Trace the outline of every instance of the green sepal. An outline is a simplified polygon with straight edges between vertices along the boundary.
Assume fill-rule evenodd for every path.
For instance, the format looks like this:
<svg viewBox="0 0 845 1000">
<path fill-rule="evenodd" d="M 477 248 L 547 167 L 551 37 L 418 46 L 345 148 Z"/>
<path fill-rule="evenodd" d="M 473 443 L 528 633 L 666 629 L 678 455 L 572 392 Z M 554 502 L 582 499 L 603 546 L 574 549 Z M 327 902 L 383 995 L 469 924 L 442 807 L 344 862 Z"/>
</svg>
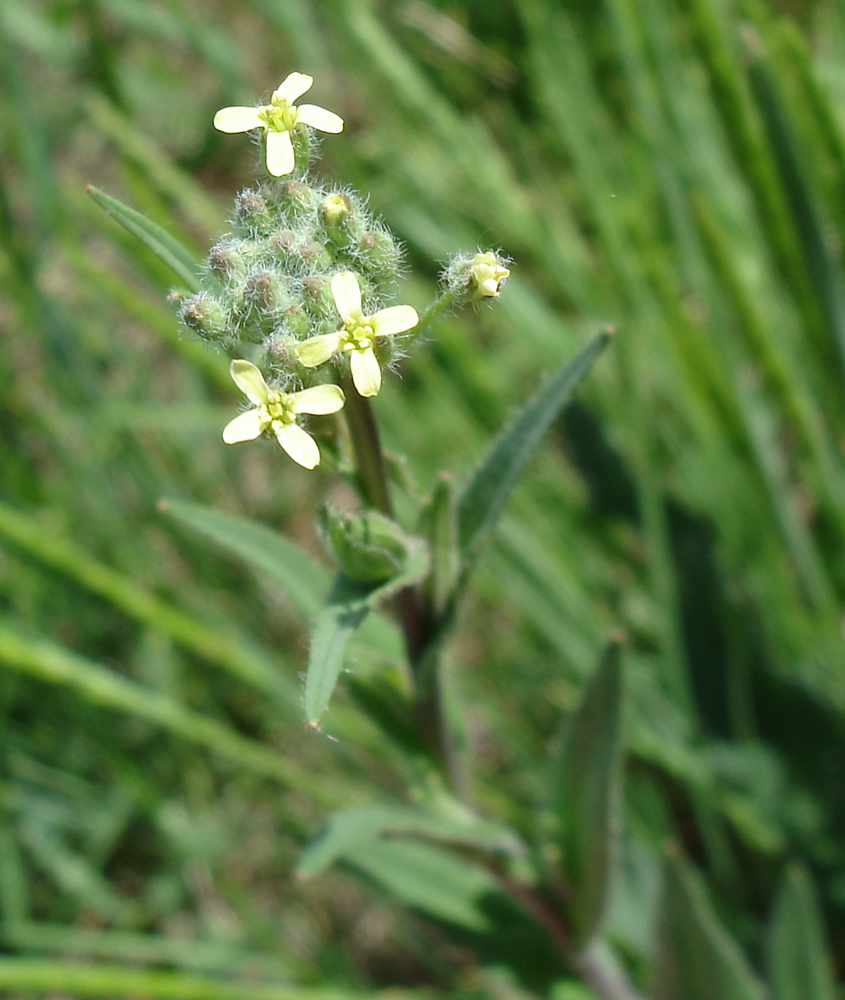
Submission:
<svg viewBox="0 0 845 1000">
<path fill-rule="evenodd" d="M 577 708 L 569 723 L 559 758 L 554 769 L 551 789 L 553 842 L 551 856 L 559 859 L 559 874 L 564 884 L 568 915 L 577 947 L 585 947 L 599 930 L 607 904 L 620 827 L 622 758 L 622 679 L 620 646 L 613 641 L 608 647 Z"/>
<path fill-rule="evenodd" d="M 193 292 L 199 291 L 201 286 L 197 273 L 198 265 L 189 251 L 166 230 L 145 216 L 95 187 L 89 185 L 86 189 L 87 194 L 102 208 L 142 243 L 175 274 L 186 290 Z"/>
</svg>

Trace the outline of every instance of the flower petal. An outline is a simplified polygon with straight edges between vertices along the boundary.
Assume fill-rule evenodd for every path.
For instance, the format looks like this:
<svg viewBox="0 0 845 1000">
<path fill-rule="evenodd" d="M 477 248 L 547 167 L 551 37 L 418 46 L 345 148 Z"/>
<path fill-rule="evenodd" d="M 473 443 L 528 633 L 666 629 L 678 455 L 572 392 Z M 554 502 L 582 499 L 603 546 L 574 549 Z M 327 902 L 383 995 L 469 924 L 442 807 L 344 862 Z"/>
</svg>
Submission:
<svg viewBox="0 0 845 1000">
<path fill-rule="evenodd" d="M 297 107 L 297 120 L 327 133 L 339 133 L 343 131 L 344 125 L 343 119 L 334 113 L 318 106 L 307 104 Z"/>
<path fill-rule="evenodd" d="M 258 406 L 267 403 L 269 396 L 269 390 L 261 372 L 254 364 L 242 359 L 236 359 L 230 363 L 230 372 L 231 376 L 240 390 L 246 395 L 251 402 Z"/>
<path fill-rule="evenodd" d="M 306 469 L 314 469 L 320 462 L 320 454 L 318 446 L 311 436 L 295 423 L 273 426 L 278 441 L 281 446 L 292 459 Z"/>
<path fill-rule="evenodd" d="M 345 322 L 358 320 L 362 320 L 361 293 L 359 284 L 355 274 L 347 271 L 335 274 L 331 283 L 332 292 L 338 312 Z"/>
<path fill-rule="evenodd" d="M 215 128 L 226 133 L 236 133 L 245 132 L 264 125 L 256 108 L 234 106 L 224 108 L 216 113 L 213 122 Z"/>
<path fill-rule="evenodd" d="M 332 384 L 325 384 L 306 389 L 292 394 L 290 400 L 291 408 L 294 413 L 305 413 L 319 415 L 335 413 L 342 408 L 345 402 L 345 397 L 339 386 Z"/>
<path fill-rule="evenodd" d="M 295 161 L 294 152 L 289 131 L 280 132 L 268 130 L 266 136 L 266 161 L 268 172 L 274 176 L 282 176 L 289 173 L 294 169 Z"/>
<path fill-rule="evenodd" d="M 276 90 L 274 94 L 291 104 L 292 104 L 303 94 L 310 89 L 313 83 L 313 79 L 310 75 L 294 72 L 287 76 L 280 86 Z"/>
<path fill-rule="evenodd" d="M 340 349 L 342 339 L 340 332 L 331 334 L 321 335 L 307 339 L 296 346 L 295 352 L 300 362 L 307 367 L 315 367 L 325 362 L 336 352 Z"/>
<path fill-rule="evenodd" d="M 255 439 L 262 433 L 263 427 L 259 411 L 255 409 L 242 413 L 227 424 L 223 431 L 222 436 L 225 443 L 232 444 Z"/>
<path fill-rule="evenodd" d="M 381 384 L 381 371 L 378 361 L 371 347 L 363 351 L 352 351 L 350 357 L 352 379 L 359 394 L 365 397 L 370 397 L 378 394 Z"/>
<path fill-rule="evenodd" d="M 371 319 L 375 336 L 388 336 L 407 331 L 418 324 L 419 318 L 415 309 L 407 305 L 398 305 L 379 311 Z"/>
</svg>

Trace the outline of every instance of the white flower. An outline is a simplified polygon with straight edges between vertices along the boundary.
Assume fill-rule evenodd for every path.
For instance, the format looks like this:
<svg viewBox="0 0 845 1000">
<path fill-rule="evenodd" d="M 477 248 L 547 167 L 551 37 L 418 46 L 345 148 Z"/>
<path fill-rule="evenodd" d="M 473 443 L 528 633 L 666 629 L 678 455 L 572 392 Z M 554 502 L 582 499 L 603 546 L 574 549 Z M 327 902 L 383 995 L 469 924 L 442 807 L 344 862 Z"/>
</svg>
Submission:
<svg viewBox="0 0 845 1000">
<path fill-rule="evenodd" d="M 362 312 L 360 287 L 356 277 L 351 271 L 334 274 L 331 284 L 333 296 L 344 326 L 335 333 L 313 337 L 299 344 L 295 352 L 305 367 L 317 367 L 339 351 L 349 354 L 353 382 L 360 396 L 373 396 L 378 393 L 381 383 L 381 370 L 373 348 L 374 341 L 380 337 L 392 336 L 413 328 L 419 321 L 417 313 L 410 305 L 391 306 L 365 318 Z"/>
<path fill-rule="evenodd" d="M 262 374 L 258 368 L 246 360 L 239 359 L 231 361 L 230 372 L 234 382 L 256 407 L 234 418 L 223 430 L 223 439 L 228 445 L 254 439 L 265 433 L 272 433 L 289 456 L 304 468 L 312 469 L 320 463 L 319 449 L 314 439 L 296 423 L 296 415 L 303 413 L 318 415 L 335 413 L 343 407 L 345 400 L 342 390 L 336 385 L 321 385 L 289 394 L 268 387 Z"/>
<path fill-rule="evenodd" d="M 257 107 L 228 107 L 216 112 L 213 125 L 219 130 L 228 133 L 245 132 L 255 128 L 264 128 L 266 132 L 266 159 L 268 172 L 276 177 L 292 172 L 295 162 L 290 130 L 301 122 L 325 132 L 340 133 L 345 125 L 339 116 L 323 108 L 308 104 L 297 106 L 293 103 L 312 86 L 313 78 L 307 75 L 295 72 L 290 74 L 273 93 L 269 105 Z"/>
<path fill-rule="evenodd" d="M 471 287 L 474 291 L 473 298 L 478 299 L 486 297 L 498 297 L 500 293 L 500 286 L 510 274 L 509 269 L 503 266 L 493 252 L 477 253 L 469 269 Z"/>
</svg>

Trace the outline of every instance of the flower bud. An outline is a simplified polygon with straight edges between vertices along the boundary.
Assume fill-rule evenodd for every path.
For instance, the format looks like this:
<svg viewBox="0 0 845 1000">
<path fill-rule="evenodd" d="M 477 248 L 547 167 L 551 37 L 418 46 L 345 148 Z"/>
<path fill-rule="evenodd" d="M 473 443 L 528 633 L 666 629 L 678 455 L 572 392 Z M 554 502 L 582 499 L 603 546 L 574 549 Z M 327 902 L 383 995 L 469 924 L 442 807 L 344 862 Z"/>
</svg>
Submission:
<svg viewBox="0 0 845 1000">
<path fill-rule="evenodd" d="M 327 247 L 322 243 L 317 240 L 307 237 L 301 241 L 297 247 L 297 252 L 303 261 L 317 269 L 330 267 L 333 262 L 333 258 Z"/>
<path fill-rule="evenodd" d="M 268 230 L 272 222 L 269 209 L 265 198 L 257 191 L 250 189 L 246 189 L 235 196 L 234 211 L 235 218 L 241 227 L 254 234 L 264 233 Z"/>
<path fill-rule="evenodd" d="M 385 231 L 376 229 L 365 232 L 359 241 L 359 248 L 361 252 L 361 266 L 368 273 L 382 277 L 392 278 L 396 276 L 400 263 L 400 252 L 392 236 Z"/>
<path fill-rule="evenodd" d="M 321 319 L 330 317 L 339 320 L 331 288 L 331 279 L 324 275 L 309 275 L 300 280 L 304 306 L 310 314 Z"/>
<path fill-rule="evenodd" d="M 459 255 L 450 263 L 441 276 L 441 284 L 453 295 L 455 304 L 459 305 L 499 296 L 501 286 L 510 273 L 503 261 L 493 252 L 479 252 L 473 256 Z"/>
<path fill-rule="evenodd" d="M 223 341 L 229 332 L 226 314 L 223 308 L 217 300 L 208 293 L 201 292 L 182 300 L 178 314 L 184 324 L 204 339 L 211 341 Z"/>
<path fill-rule="evenodd" d="M 487 297 L 499 297 L 501 284 L 508 278 L 510 272 L 493 252 L 477 253 L 469 269 L 469 284 L 472 294 L 471 299 L 476 300 Z"/>
<path fill-rule="evenodd" d="M 270 311 L 278 305 L 280 297 L 279 282 L 275 275 L 265 272 L 260 272 L 250 277 L 245 283 L 243 289 L 243 299 L 246 304 L 262 312 Z"/>
<path fill-rule="evenodd" d="M 327 506 L 322 511 L 321 524 L 333 552 L 344 574 L 354 580 L 369 583 L 379 583 L 397 575 L 405 566 L 408 556 L 408 542 L 401 528 L 393 521 L 384 515 L 372 510 L 357 512 L 335 510 Z"/>
<path fill-rule="evenodd" d="M 233 277 L 243 271 L 243 262 L 241 256 L 230 247 L 221 243 L 213 247 L 209 253 L 208 262 L 209 270 L 222 279 Z"/>
<path fill-rule="evenodd" d="M 302 181 L 294 180 L 288 180 L 281 185 L 280 202 L 283 208 L 298 214 L 314 209 L 316 192 L 307 184 Z"/>
</svg>

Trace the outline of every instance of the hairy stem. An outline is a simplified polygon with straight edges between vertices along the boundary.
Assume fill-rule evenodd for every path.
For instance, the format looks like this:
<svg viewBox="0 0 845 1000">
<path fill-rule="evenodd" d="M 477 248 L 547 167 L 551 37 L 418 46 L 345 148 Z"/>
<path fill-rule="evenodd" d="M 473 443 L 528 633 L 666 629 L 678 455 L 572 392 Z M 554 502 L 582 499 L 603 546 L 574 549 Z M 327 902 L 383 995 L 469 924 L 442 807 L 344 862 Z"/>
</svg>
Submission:
<svg viewBox="0 0 845 1000">
<path fill-rule="evenodd" d="M 395 606 L 402 627 L 405 645 L 414 680 L 414 711 L 417 722 L 432 758 L 438 763 L 454 791 L 461 795 L 463 785 L 451 731 L 446 716 L 442 694 L 439 663 L 432 662 L 433 648 L 440 643 L 434 643 L 424 616 L 419 591 L 412 586 L 400 591 L 395 600 Z M 356 460 L 359 489 L 365 503 L 389 517 L 394 517 L 378 427 L 370 401 L 358 394 L 349 375 L 344 373 L 342 381 L 347 401 L 344 411 Z"/>
</svg>

